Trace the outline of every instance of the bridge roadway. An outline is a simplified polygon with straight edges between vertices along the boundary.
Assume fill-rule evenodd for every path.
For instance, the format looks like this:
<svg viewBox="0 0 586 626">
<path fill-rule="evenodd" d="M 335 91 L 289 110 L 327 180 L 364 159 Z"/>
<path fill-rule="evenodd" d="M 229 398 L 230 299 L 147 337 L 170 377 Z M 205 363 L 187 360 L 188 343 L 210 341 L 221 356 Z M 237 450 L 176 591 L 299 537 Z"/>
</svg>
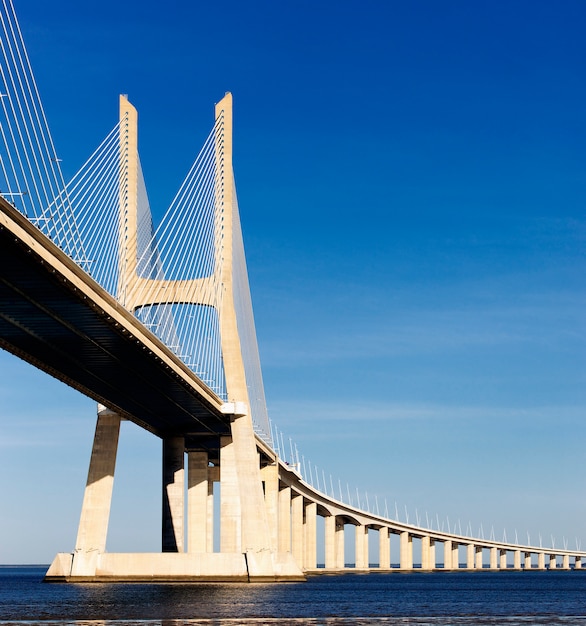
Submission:
<svg viewBox="0 0 586 626">
<path fill-rule="evenodd" d="M 582 569 L 586 552 L 532 546 L 466 536 L 407 524 L 351 506 L 317 490 L 303 481 L 299 473 L 278 458 L 273 460 L 279 464 L 278 491 L 266 489 L 269 499 L 273 493 L 280 513 L 278 526 L 280 550 L 290 549 L 305 573 L 340 573 L 346 571 L 436 571 L 525 570 Z M 323 541 L 325 548 L 325 567 L 317 567 L 317 516 L 324 517 Z M 353 527 L 355 564 L 345 564 L 345 545 L 348 540 L 346 534 L 348 527 Z M 378 532 L 378 561 L 373 565 L 369 564 L 369 530 Z M 390 535 L 399 536 L 398 552 L 391 554 Z M 420 563 L 414 563 L 414 541 L 419 543 L 416 553 L 420 556 Z M 436 552 L 436 545 L 443 545 L 442 554 Z"/>
<path fill-rule="evenodd" d="M 186 449 L 205 450 L 209 461 L 208 482 L 218 482 L 220 438 L 230 433 L 230 416 L 223 411 L 228 406 L 194 374 L 169 349 L 12 206 L 0 196 L 0 346 L 27 361 L 158 436 L 186 438 Z M 393 557 L 403 572 L 414 569 L 413 542 L 420 542 L 421 569 L 450 571 L 461 568 L 459 546 L 465 546 L 465 569 L 510 569 L 511 555 L 513 569 L 580 569 L 586 552 L 511 544 L 425 529 L 363 511 L 320 492 L 304 481 L 297 471 L 283 462 L 265 442 L 255 437 L 273 543 L 281 553 L 290 553 L 304 573 L 322 572 L 369 571 L 369 531 L 378 531 L 379 559 L 375 570 L 391 571 L 391 534 L 399 535 L 399 553 Z M 101 570 L 118 571 L 105 580 L 156 579 L 156 575 L 145 573 L 144 558 L 136 571 L 128 555 L 102 553 Z M 324 517 L 325 568 L 317 569 L 318 516 Z M 345 562 L 345 533 L 352 526 L 356 564 L 349 568 Z M 156 567 L 160 560 L 168 564 L 169 554 L 141 555 Z M 179 573 L 192 555 L 175 555 Z M 247 579 L 246 567 L 228 579 Z M 436 556 L 436 544 L 443 544 L 442 564 Z M 203 530 L 211 536 L 212 527 Z"/>
<path fill-rule="evenodd" d="M 223 401 L 153 334 L 29 221 L 0 196 L 0 346 L 160 437 L 185 436 L 189 446 L 208 450 L 212 461 L 217 457 L 220 436 L 230 434 L 230 417 L 222 412 Z"/>
</svg>

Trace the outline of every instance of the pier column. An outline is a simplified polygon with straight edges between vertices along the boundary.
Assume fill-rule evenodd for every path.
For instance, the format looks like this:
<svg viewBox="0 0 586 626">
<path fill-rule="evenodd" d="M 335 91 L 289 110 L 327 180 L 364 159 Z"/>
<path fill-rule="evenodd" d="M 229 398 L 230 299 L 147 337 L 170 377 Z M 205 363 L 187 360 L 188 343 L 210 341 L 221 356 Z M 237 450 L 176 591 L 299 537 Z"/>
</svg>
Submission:
<svg viewBox="0 0 586 626">
<path fill-rule="evenodd" d="M 504 570 L 508 569 L 507 568 L 507 550 L 503 549 L 498 550 L 500 554 L 499 565 L 499 569 Z"/>
<path fill-rule="evenodd" d="M 408 531 L 404 531 L 400 533 L 400 570 L 413 570 L 413 552 L 412 537 Z"/>
<path fill-rule="evenodd" d="M 358 570 L 363 570 L 368 569 L 368 527 L 365 525 L 358 525 L 355 529 L 355 568 Z"/>
<path fill-rule="evenodd" d="M 113 486 L 114 475 L 121 419 L 119 415 L 100 406 L 98 414 L 94 439 L 79 525 L 71 575 L 95 575 L 96 560 L 99 553 L 105 552 Z"/>
<path fill-rule="evenodd" d="M 363 554 L 363 560 L 366 569 L 370 569 L 369 546 L 369 530 L 368 526 L 364 526 L 364 531 Z"/>
<path fill-rule="evenodd" d="M 291 508 L 291 523 L 292 527 L 291 536 L 291 548 L 294 559 L 300 568 L 304 567 L 304 528 L 303 519 L 304 515 L 303 506 L 303 496 L 298 494 L 292 493 Z"/>
<path fill-rule="evenodd" d="M 431 571 L 432 567 L 430 559 L 430 550 L 431 540 L 428 535 L 424 535 L 421 539 L 421 569 L 425 571 Z"/>
<path fill-rule="evenodd" d="M 482 570 L 483 568 L 483 548 L 480 546 L 476 546 L 475 549 L 475 569 Z"/>
<path fill-rule="evenodd" d="M 184 552 L 184 498 L 185 488 L 184 463 L 185 442 L 183 437 L 169 437 L 163 439 L 163 499 L 162 522 L 162 552 Z"/>
<path fill-rule="evenodd" d="M 430 567 L 433 570 L 437 569 L 436 568 L 437 561 L 436 556 L 436 540 L 432 539 L 431 538 L 430 543 L 429 555 Z"/>
<path fill-rule="evenodd" d="M 220 551 L 224 553 L 242 553 L 241 530 L 241 515 L 240 496 L 236 464 L 234 444 L 231 436 L 221 436 L 220 442 Z"/>
<path fill-rule="evenodd" d="M 187 454 L 188 460 L 188 495 L 187 550 L 191 553 L 204 553 L 208 551 L 208 515 L 207 511 L 209 490 L 208 481 L 208 451 L 189 450 Z"/>
<path fill-rule="evenodd" d="M 459 569 L 460 566 L 459 561 L 459 544 L 455 542 L 452 542 L 452 569 Z"/>
<path fill-rule="evenodd" d="M 336 565 L 337 569 L 343 570 L 345 567 L 345 528 L 344 523 L 340 519 L 336 518 Z"/>
<path fill-rule="evenodd" d="M 381 527 L 379 530 L 379 569 L 384 570 L 390 569 L 391 560 L 390 557 L 390 536 L 388 527 Z"/>
<path fill-rule="evenodd" d="M 317 558 L 316 537 L 317 527 L 316 529 L 317 517 L 317 504 L 313 502 L 309 502 L 305 507 L 304 529 L 305 551 L 305 569 L 309 570 L 313 570 L 317 568 Z"/>
<path fill-rule="evenodd" d="M 279 510 L 278 521 L 279 525 L 278 542 L 278 548 L 279 552 L 291 552 L 291 488 L 287 486 L 280 489 L 279 494 Z"/>
<path fill-rule="evenodd" d="M 525 552 L 524 555 L 524 570 L 531 570 L 532 568 L 532 556 L 530 552 Z"/>
<path fill-rule="evenodd" d="M 207 509 L 207 552 L 212 553 L 214 552 L 214 483 L 219 483 L 220 477 L 220 469 L 218 465 L 208 467 L 208 486 Z"/>
<path fill-rule="evenodd" d="M 452 562 L 452 541 L 447 539 L 444 543 L 444 563 L 443 570 L 449 570 L 453 569 Z"/>
<path fill-rule="evenodd" d="M 264 485 L 264 496 L 270 535 L 271 535 L 271 546 L 278 546 L 279 512 L 279 484 L 278 465 L 274 463 L 265 466 L 261 468 L 261 479 Z"/>
<path fill-rule="evenodd" d="M 557 559 L 555 554 L 550 554 L 549 561 L 549 568 L 550 570 L 554 570 L 557 569 Z"/>
<path fill-rule="evenodd" d="M 570 568 L 569 560 L 569 556 L 568 554 L 564 554 L 562 558 L 562 569 L 567 570 L 571 569 Z"/>
<path fill-rule="evenodd" d="M 466 567 L 469 571 L 475 569 L 475 544 L 467 544 L 466 551 L 467 556 L 466 561 Z"/>
<path fill-rule="evenodd" d="M 336 555 L 336 519 L 334 515 L 325 516 L 324 522 L 325 530 L 325 570 L 333 570 L 337 568 Z"/>
<path fill-rule="evenodd" d="M 515 550 L 514 553 L 514 562 L 513 566 L 515 570 L 521 570 L 521 551 L 519 550 Z"/>
<path fill-rule="evenodd" d="M 539 551 L 538 556 L 538 565 L 537 569 L 540 570 L 545 570 L 545 553 Z"/>
<path fill-rule="evenodd" d="M 494 570 L 498 569 L 497 562 L 497 548 L 495 547 L 491 547 L 490 550 L 490 570 Z"/>
<path fill-rule="evenodd" d="M 574 565 L 574 569 L 582 569 L 582 559 L 580 556 L 576 556 L 575 558 Z"/>
</svg>

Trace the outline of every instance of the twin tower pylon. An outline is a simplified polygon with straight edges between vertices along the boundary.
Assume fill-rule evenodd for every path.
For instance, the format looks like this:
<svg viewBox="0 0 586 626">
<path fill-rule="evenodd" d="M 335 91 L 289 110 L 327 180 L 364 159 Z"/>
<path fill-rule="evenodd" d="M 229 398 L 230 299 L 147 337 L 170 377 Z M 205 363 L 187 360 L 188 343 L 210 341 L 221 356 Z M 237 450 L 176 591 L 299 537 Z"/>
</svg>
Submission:
<svg viewBox="0 0 586 626">
<path fill-rule="evenodd" d="M 124 95 L 120 97 L 121 146 L 119 259 L 117 300 L 132 314 L 142 307 L 172 302 L 216 308 L 218 318 L 222 357 L 230 419 L 229 434 L 220 435 L 218 459 L 211 460 L 207 450 L 193 445 L 182 432 L 157 433 L 163 440 L 162 547 L 158 553 L 107 553 L 106 542 L 121 416 L 105 407 L 99 406 L 96 430 L 75 550 L 71 553 L 58 554 L 47 573 L 47 580 L 78 581 L 87 580 L 299 580 L 305 577 L 290 552 L 278 552 L 273 508 L 264 495 L 273 489 L 266 481 L 279 481 L 277 466 L 260 468 L 258 442 L 254 430 L 235 304 L 233 273 L 233 252 L 235 204 L 232 164 L 232 97 L 229 93 L 216 105 L 214 210 L 222 215 L 216 220 L 213 275 L 184 280 L 145 277 L 140 273 L 138 247 L 140 169 L 137 142 L 137 112 Z M 220 520 L 214 520 L 214 483 L 219 484 Z M 214 535 L 219 530 L 219 551 L 214 552 Z"/>
</svg>

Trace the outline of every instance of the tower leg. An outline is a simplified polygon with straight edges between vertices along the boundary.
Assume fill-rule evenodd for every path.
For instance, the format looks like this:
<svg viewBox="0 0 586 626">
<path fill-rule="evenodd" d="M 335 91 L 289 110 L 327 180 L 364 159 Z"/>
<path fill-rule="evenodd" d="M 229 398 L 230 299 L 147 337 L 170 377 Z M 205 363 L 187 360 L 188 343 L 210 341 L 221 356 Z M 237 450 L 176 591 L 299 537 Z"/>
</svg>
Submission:
<svg viewBox="0 0 586 626">
<path fill-rule="evenodd" d="M 303 578 L 300 566 L 295 561 L 289 552 L 278 552 L 277 539 L 277 529 L 271 529 L 263 487 L 255 436 L 251 417 L 243 411 L 232 416 L 231 427 L 231 437 L 222 437 L 220 455 L 221 497 L 221 552 L 245 553 L 249 578 L 254 581 Z M 269 507 L 276 514 L 276 490 L 270 489 L 267 495 L 272 501 Z M 271 515 L 271 523 L 277 524 L 276 515 Z"/>
<path fill-rule="evenodd" d="M 258 456 L 252 423 L 250 415 L 240 415 L 233 418 L 231 426 L 235 468 L 237 476 L 236 481 L 240 498 L 242 551 L 254 553 L 277 549 L 272 544 L 273 533 L 270 533 L 267 512 L 262 485 Z"/>
<path fill-rule="evenodd" d="M 233 439 L 229 436 L 221 437 L 220 451 L 220 551 L 224 553 L 242 553 L 241 542 L 241 524 L 240 495 Z"/>
</svg>

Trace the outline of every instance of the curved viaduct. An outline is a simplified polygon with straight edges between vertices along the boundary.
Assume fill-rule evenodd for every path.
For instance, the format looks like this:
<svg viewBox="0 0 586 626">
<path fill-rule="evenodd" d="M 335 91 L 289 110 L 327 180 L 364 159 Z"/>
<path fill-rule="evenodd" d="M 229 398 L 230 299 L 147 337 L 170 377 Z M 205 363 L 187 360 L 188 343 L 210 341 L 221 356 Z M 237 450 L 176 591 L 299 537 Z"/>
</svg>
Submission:
<svg viewBox="0 0 586 626">
<path fill-rule="evenodd" d="M 401 522 L 351 506 L 316 490 L 304 481 L 300 474 L 281 460 L 273 459 L 273 463 L 278 462 L 278 489 L 276 480 L 272 490 L 267 488 L 267 494 L 273 494 L 280 514 L 278 521 L 279 540 L 283 549 L 290 546 L 297 562 L 303 563 L 303 570 L 308 573 L 320 572 L 337 573 L 348 571 L 401 571 L 510 570 L 581 569 L 586 552 L 547 548 L 498 541 L 429 529 Z M 369 562 L 369 530 L 378 533 L 378 557 L 373 564 Z M 354 541 L 354 564 L 345 563 L 345 553 L 348 541 Z M 318 569 L 317 546 L 321 539 L 324 543 L 325 562 Z M 399 537 L 397 553 L 391 554 L 391 534 Z M 318 537 L 317 516 L 323 517 L 323 537 Z M 419 543 L 420 563 L 414 563 L 414 542 Z M 442 549 L 441 562 L 436 551 L 438 544 Z M 354 531 L 348 532 L 350 526 Z"/>
</svg>

